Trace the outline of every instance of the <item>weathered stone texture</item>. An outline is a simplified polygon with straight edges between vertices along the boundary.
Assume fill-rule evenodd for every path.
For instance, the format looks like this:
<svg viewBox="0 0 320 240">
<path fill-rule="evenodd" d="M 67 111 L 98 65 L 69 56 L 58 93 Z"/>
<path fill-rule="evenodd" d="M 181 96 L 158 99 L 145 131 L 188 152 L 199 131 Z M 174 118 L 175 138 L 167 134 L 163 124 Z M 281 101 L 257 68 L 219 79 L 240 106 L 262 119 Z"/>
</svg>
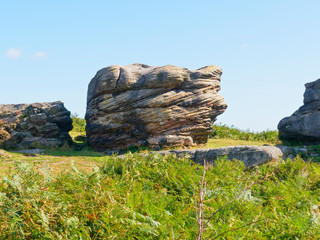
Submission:
<svg viewBox="0 0 320 240">
<path fill-rule="evenodd" d="M 65 143 L 73 143 L 68 133 L 72 128 L 72 120 L 70 117 L 70 112 L 64 107 L 63 103 L 58 101 L 59 102 L 45 103 L 21 104 L 12 104 L 0 105 L 0 145 L 5 148 L 14 149 L 43 148 L 57 147 L 61 146 Z"/>
<path fill-rule="evenodd" d="M 161 67 L 153 67 L 141 64 L 133 64 L 125 67 L 116 65 L 101 69 L 91 81 L 88 88 L 86 120 L 87 124 L 86 131 L 89 145 L 99 151 L 103 151 L 107 149 L 122 149 L 131 146 L 139 146 L 148 145 L 152 147 L 173 146 L 189 146 L 206 142 L 209 134 L 213 131 L 212 125 L 218 115 L 223 113 L 227 107 L 222 96 L 218 94 L 220 87 L 220 78 L 222 71 L 218 66 L 209 66 L 193 71 L 180 67 L 169 65 Z"/>
<path fill-rule="evenodd" d="M 289 117 L 287 117 L 281 120 L 278 125 L 279 135 L 280 139 L 285 140 L 291 140 L 298 141 L 306 143 L 316 143 L 320 142 L 320 79 L 313 82 L 305 84 L 306 89 L 304 95 L 304 105 L 302 106 L 295 112 Z"/>
<path fill-rule="evenodd" d="M 291 152 L 291 148 L 271 146 L 232 146 L 230 147 L 226 147 L 207 149 L 193 149 L 179 150 L 159 151 L 159 153 L 163 155 L 170 154 L 175 154 L 181 157 L 188 156 L 192 160 L 197 163 L 203 164 L 204 160 L 210 164 L 214 163 L 217 159 L 226 156 L 230 160 L 236 159 L 242 161 L 247 168 L 251 168 L 265 163 L 269 162 L 274 159 L 279 159 L 287 157 Z"/>
</svg>

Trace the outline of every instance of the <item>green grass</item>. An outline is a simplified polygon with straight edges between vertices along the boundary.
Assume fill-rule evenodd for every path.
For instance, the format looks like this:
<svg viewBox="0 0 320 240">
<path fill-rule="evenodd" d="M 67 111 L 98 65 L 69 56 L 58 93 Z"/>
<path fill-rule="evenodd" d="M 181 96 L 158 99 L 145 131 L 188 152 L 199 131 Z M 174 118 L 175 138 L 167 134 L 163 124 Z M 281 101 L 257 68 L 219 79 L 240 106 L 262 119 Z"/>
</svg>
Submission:
<svg viewBox="0 0 320 240">
<path fill-rule="evenodd" d="M 85 127 L 86 127 L 86 123 L 85 119 L 79 117 L 78 114 L 74 113 L 76 114 L 71 114 L 71 116 L 73 123 L 73 129 L 69 133 L 75 143 L 81 144 L 85 145 L 86 143 L 86 137 L 85 139 L 86 134 Z M 78 138 L 81 137 L 80 139 Z"/>
<path fill-rule="evenodd" d="M 76 132 L 85 133 L 86 122 L 85 119 L 79 117 L 79 116 L 76 112 L 75 114 L 71 114 L 71 118 L 73 121 L 73 131 Z"/>
<path fill-rule="evenodd" d="M 69 170 L 54 172 L 50 170 L 53 165 L 49 163 L 40 167 L 34 167 L 24 161 L 15 161 L 15 169 L 0 182 L 0 239 L 7 239 L 195 239 L 198 231 L 196 215 L 199 197 L 199 185 L 203 172 L 203 166 L 197 165 L 186 159 L 177 159 L 172 156 L 163 157 L 156 154 L 142 156 L 138 154 L 128 154 L 122 157 L 111 157 L 91 166 L 91 170 L 85 172 L 70 164 Z M 320 232 L 320 177 L 320 168 L 318 164 L 303 161 L 299 159 L 274 162 L 247 171 L 241 162 L 234 162 L 222 159 L 216 162 L 216 166 L 208 166 L 206 172 L 206 193 L 203 210 L 206 221 L 218 209 L 232 199 L 253 182 L 257 182 L 241 196 L 214 216 L 204 233 L 204 239 L 212 238 L 224 232 L 223 239 L 316 239 Z M 255 223 L 236 230 L 232 230 L 251 223 Z"/>
<path fill-rule="evenodd" d="M 206 148 L 214 148 L 232 146 L 247 145 L 251 145 L 262 146 L 266 144 L 270 145 L 274 145 L 273 143 L 260 141 L 238 140 L 240 139 L 234 140 L 235 139 L 221 138 L 222 139 L 210 138 L 206 144 L 198 145 L 191 148 L 196 149 L 201 148 L 199 149 Z"/>
<path fill-rule="evenodd" d="M 211 148 L 231 146 L 242 145 L 257 145 L 261 146 L 265 144 L 276 145 L 274 144 L 279 144 L 283 143 L 279 140 L 277 131 L 272 131 L 252 132 L 248 130 L 246 131 L 238 129 L 233 126 L 229 127 L 220 123 L 213 126 L 215 132 L 211 135 L 207 144 L 198 145 L 191 148 Z M 71 115 L 73 122 L 74 127 L 70 134 L 74 141 L 78 143 L 85 143 L 85 141 L 78 141 L 76 140 L 79 135 L 86 135 L 85 129 L 86 123 L 84 119 L 81 118 L 76 114 Z M 141 151 L 145 152 L 149 150 L 147 147 L 141 148 L 134 147 L 128 149 L 132 152 Z"/>
<path fill-rule="evenodd" d="M 148 149 L 140 150 L 146 155 L 128 153 L 122 156 L 107 156 L 84 147 L 81 151 L 75 151 L 70 148 L 54 150 L 47 150 L 43 155 L 30 155 L 5 151 L 0 158 L 0 198 L 0 239 L 196 239 L 198 230 L 197 215 L 199 208 L 199 185 L 205 168 L 187 159 L 178 159 L 173 156 L 163 156 L 148 153 Z M 206 186 L 203 210 L 205 223 L 220 208 L 243 192 L 241 196 L 217 213 L 208 224 L 204 232 L 204 239 L 270 239 L 317 239 L 320 234 L 320 164 L 297 158 L 293 161 L 274 161 L 252 169 L 246 170 L 242 162 L 220 159 L 214 165 L 206 166 Z M 197 147 L 217 147 L 237 145 L 279 144 L 276 132 L 253 133 L 221 125 L 215 126 L 216 132 L 206 145 Z M 85 121 L 73 114 L 74 128 L 71 134 L 74 137 L 85 134 Z M 309 149 L 314 153 L 320 152 L 320 146 L 310 146 Z M 130 149 L 139 152 L 140 149 Z"/>
<path fill-rule="evenodd" d="M 276 144 L 281 144 L 281 142 L 278 136 L 278 131 L 273 131 L 269 130 L 260 132 L 253 132 L 248 130 L 244 131 L 237 128 L 233 126 L 229 126 L 219 123 L 221 124 L 217 124 L 213 125 L 214 131 L 211 136 L 211 138 L 219 139 L 223 139 L 244 140 L 249 141 L 262 142 Z"/>
</svg>

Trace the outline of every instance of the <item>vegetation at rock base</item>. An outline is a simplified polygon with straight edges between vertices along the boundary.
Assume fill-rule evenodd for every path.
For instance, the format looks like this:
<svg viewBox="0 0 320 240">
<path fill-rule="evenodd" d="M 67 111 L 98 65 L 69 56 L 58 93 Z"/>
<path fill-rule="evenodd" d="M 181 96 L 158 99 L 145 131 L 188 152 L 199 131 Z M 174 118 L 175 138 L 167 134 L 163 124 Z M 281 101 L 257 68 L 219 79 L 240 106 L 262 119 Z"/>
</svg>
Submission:
<svg viewBox="0 0 320 240">
<path fill-rule="evenodd" d="M 0 239 L 196 239 L 199 229 L 197 215 L 199 211 L 203 211 L 205 227 L 202 239 L 317 239 L 320 234 L 320 167 L 318 163 L 298 157 L 294 160 L 280 160 L 271 162 L 252 169 L 245 169 L 243 163 L 237 160 L 231 161 L 221 158 L 213 165 L 201 166 L 187 159 L 179 159 L 174 156 L 164 156 L 148 153 L 130 153 L 120 156 L 109 156 L 84 148 L 80 151 L 68 149 L 48 150 L 42 155 L 33 155 L 3 151 L 0 157 L 0 219 Z M 73 116 L 74 126 L 74 137 L 84 134 L 85 122 L 80 117 L 78 122 L 74 120 L 78 116 Z M 210 139 L 209 143 L 222 144 L 249 142 L 248 140 L 236 140 L 221 137 Z M 204 200 L 200 209 L 200 183 L 205 168 Z M 318 145 L 309 148 L 316 154 L 319 150 Z M 267 141 L 251 141 L 261 145 Z"/>
<path fill-rule="evenodd" d="M 196 239 L 198 228 L 196 214 L 199 198 L 199 184 L 204 168 L 186 159 L 177 159 L 171 156 L 128 154 L 121 157 L 113 156 L 103 163 L 92 165 L 91 171 L 86 173 L 77 169 L 71 162 L 70 170 L 53 174 L 49 164 L 38 168 L 21 161 L 15 161 L 15 169 L 0 182 L 0 239 L 106 239 L 178 239 Z M 205 196 L 203 209 L 205 222 L 218 209 L 245 189 L 242 195 L 215 215 L 204 230 L 204 239 L 213 238 L 224 232 L 222 238 L 231 239 L 316 239 L 320 232 L 320 165 L 298 159 L 274 162 L 247 171 L 241 162 L 221 159 L 213 166 L 207 166 Z M 244 188 L 254 183 L 251 188 Z"/>
<path fill-rule="evenodd" d="M 229 146 L 242 145 L 253 145 L 276 144 L 282 144 L 278 137 L 278 131 L 270 131 L 270 130 L 259 132 L 253 132 L 248 130 L 244 131 L 237 128 L 233 126 L 228 126 L 220 123 L 213 126 L 214 131 L 211 135 L 207 144 L 203 145 L 198 145 L 193 148 L 209 148 Z M 69 132 L 74 141 L 78 143 L 85 143 L 85 128 L 86 124 L 85 119 L 79 117 L 77 113 L 71 115 L 73 122 L 73 131 Z M 133 148 L 129 148 L 129 150 L 134 151 L 139 151 L 139 148 L 135 147 Z M 146 147 L 141 149 L 147 149 Z"/>
</svg>

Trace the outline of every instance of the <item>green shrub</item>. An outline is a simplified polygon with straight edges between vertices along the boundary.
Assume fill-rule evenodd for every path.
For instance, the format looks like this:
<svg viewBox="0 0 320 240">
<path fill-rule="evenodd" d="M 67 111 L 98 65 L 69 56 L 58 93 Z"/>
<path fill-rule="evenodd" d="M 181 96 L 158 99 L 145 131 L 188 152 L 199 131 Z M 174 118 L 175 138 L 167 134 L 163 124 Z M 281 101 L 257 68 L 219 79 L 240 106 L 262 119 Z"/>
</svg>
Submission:
<svg viewBox="0 0 320 240">
<path fill-rule="evenodd" d="M 0 129 L 0 143 L 6 140 L 10 137 L 10 134 L 6 131 L 4 129 Z"/>
<path fill-rule="evenodd" d="M 86 123 L 85 119 L 79 117 L 79 116 L 76 112 L 75 114 L 71 114 L 71 117 L 73 121 L 73 131 L 78 132 L 85 132 Z"/>
<path fill-rule="evenodd" d="M 232 126 L 223 125 L 220 123 L 221 124 L 216 124 L 213 126 L 214 130 L 215 131 L 211 134 L 211 138 L 228 138 L 236 140 L 260 141 L 267 142 L 275 144 L 281 143 L 278 136 L 278 131 L 270 131 L 270 130 L 259 132 L 253 132 L 248 130 L 244 131 L 239 129 Z"/>
<path fill-rule="evenodd" d="M 10 134 L 0 126 L 0 147 L 4 147 L 5 144 L 8 139 L 10 139 Z"/>
<path fill-rule="evenodd" d="M 38 169 L 18 160 L 15 164 L 16 169 L 13 174 L 3 179 L 0 183 L 0 239 L 195 239 L 198 231 L 196 215 L 199 197 L 199 185 L 203 172 L 203 167 L 185 159 L 178 159 L 172 156 L 163 156 L 152 154 L 128 154 L 120 157 L 114 156 L 99 167 L 93 166 L 92 173 L 83 173 L 73 166 L 71 171 L 52 175 L 48 166 Z M 203 211 L 205 222 L 217 210 L 243 191 L 242 195 L 212 218 L 204 232 L 204 239 L 212 238 L 224 232 L 222 238 L 231 239 L 316 239 L 320 232 L 320 191 L 319 186 L 320 168 L 318 164 L 303 161 L 299 158 L 294 161 L 281 161 L 263 165 L 254 169 L 246 170 L 242 162 L 223 159 L 218 160 L 215 165 L 206 167 L 206 185 Z M 256 182 L 251 188 L 244 188 Z"/>
</svg>

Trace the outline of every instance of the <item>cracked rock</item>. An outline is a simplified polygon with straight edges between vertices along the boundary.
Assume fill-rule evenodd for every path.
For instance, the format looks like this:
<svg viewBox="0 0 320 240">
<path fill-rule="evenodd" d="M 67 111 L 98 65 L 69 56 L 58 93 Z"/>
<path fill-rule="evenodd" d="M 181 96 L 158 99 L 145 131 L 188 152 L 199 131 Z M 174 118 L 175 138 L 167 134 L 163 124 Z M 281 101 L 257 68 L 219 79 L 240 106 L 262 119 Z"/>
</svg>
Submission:
<svg viewBox="0 0 320 240">
<path fill-rule="evenodd" d="M 71 144 L 72 140 L 68 132 L 73 128 L 70 113 L 64 106 L 62 102 L 56 102 L 25 104 L 4 104 L 0 105 L 0 146 L 6 149 L 21 149 L 44 148 L 54 148 L 62 146 L 66 143 Z"/>
<path fill-rule="evenodd" d="M 217 116 L 223 113 L 227 107 L 222 96 L 218 92 L 220 88 L 220 78 L 222 71 L 218 66 L 208 66 L 192 71 L 185 68 L 169 65 L 161 67 L 154 67 L 143 64 L 134 64 L 126 66 L 115 65 L 99 70 L 88 86 L 86 120 L 87 124 L 86 131 L 89 145 L 99 151 L 103 151 L 115 149 L 124 149 L 130 146 L 149 146 L 153 148 L 183 146 L 191 146 L 206 143 L 209 135 L 213 132 L 212 126 Z"/>
</svg>

